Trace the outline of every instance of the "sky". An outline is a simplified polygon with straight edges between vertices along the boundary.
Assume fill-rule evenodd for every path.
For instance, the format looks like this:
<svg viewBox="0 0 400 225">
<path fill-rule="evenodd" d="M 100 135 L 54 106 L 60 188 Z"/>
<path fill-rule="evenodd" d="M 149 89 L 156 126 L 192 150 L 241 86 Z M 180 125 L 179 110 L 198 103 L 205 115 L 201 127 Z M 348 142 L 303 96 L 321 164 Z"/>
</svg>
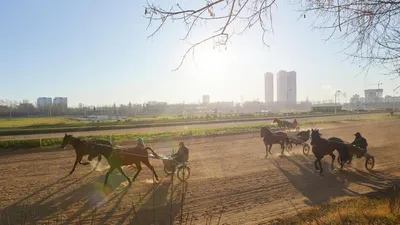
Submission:
<svg viewBox="0 0 400 225">
<path fill-rule="evenodd" d="M 213 34 L 219 24 L 210 23 L 197 25 L 188 40 L 181 40 L 185 35 L 188 28 L 181 22 L 169 22 L 153 37 L 147 38 L 156 27 L 155 23 L 146 30 L 149 21 L 143 17 L 146 0 L 124 0 L 118 1 L 92 0 L 82 1 L 78 0 L 60 1 L 44 0 L 40 1 L 2 0 L 0 4 L 0 74 L 1 82 L 0 99 L 19 100 L 27 99 L 34 103 L 38 97 L 67 97 L 70 105 L 86 104 L 93 105 L 140 103 L 151 101 L 165 101 L 170 103 L 199 102 L 204 94 L 210 95 L 212 101 L 237 101 L 264 100 L 264 72 L 271 72 L 275 74 L 280 70 L 294 70 L 297 74 L 297 101 L 307 99 L 317 101 L 332 99 L 334 91 L 339 89 L 346 93 L 347 98 L 341 96 L 341 101 L 349 100 L 353 94 L 363 95 L 364 88 L 376 88 L 379 82 L 383 82 L 384 95 L 393 95 L 393 89 L 398 86 L 400 80 L 393 80 L 378 68 L 371 68 L 367 76 L 361 75 L 359 66 L 346 59 L 346 55 L 340 52 L 345 46 L 335 40 L 325 41 L 327 33 L 311 29 L 313 19 L 312 15 L 299 19 L 300 13 L 295 11 L 296 7 L 280 1 L 273 11 L 273 32 L 268 33 L 266 40 L 268 47 L 263 44 L 261 37 L 261 30 L 256 26 L 242 35 L 233 36 L 227 48 L 213 48 L 213 42 L 206 43 L 197 47 L 194 54 L 188 56 L 179 71 L 173 71 L 180 63 L 181 58 L 192 43 Z M 178 2 L 183 6 L 191 6 L 193 0 L 173 0 L 172 4 Z M 240 22 L 231 28 L 239 29 Z"/>
</svg>

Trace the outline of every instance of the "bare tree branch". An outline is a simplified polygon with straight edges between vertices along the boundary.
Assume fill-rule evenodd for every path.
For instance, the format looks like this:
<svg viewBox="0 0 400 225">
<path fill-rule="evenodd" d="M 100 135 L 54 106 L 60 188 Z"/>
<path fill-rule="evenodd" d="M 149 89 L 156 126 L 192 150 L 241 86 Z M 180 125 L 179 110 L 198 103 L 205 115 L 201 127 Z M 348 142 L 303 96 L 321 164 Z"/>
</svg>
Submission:
<svg viewBox="0 0 400 225">
<path fill-rule="evenodd" d="M 300 0 L 295 3 L 300 3 L 304 13 L 312 13 L 316 14 L 319 24 L 314 23 L 313 27 L 318 29 L 331 30 L 331 35 L 329 35 L 328 40 L 332 38 L 334 34 L 338 34 L 339 39 L 347 43 L 347 47 L 345 48 L 346 54 L 350 57 L 364 69 L 368 70 L 371 65 L 389 67 L 395 67 L 389 71 L 391 75 L 399 76 L 400 66 L 400 1 L 362 0 L 336 0 L 336 5 L 334 0 Z"/>
<path fill-rule="evenodd" d="M 208 0 L 204 5 L 197 8 L 187 9 L 178 3 L 166 9 L 157 5 L 151 4 L 148 2 L 143 16 L 149 20 L 148 28 L 154 22 L 158 23 L 156 29 L 147 37 L 149 38 L 153 37 L 168 21 L 180 21 L 188 26 L 188 30 L 182 40 L 187 40 L 195 25 L 202 21 L 211 21 L 220 26 L 217 30 L 204 39 L 196 42 L 186 51 L 179 65 L 174 71 L 178 70 L 182 65 L 186 57 L 190 51 L 194 51 L 194 48 L 203 43 L 209 41 L 213 41 L 215 46 L 225 46 L 232 36 L 239 33 L 233 32 L 233 27 L 243 21 L 247 24 L 239 34 L 240 34 L 258 23 L 263 32 L 262 37 L 263 43 L 268 46 L 265 41 L 265 33 L 271 30 L 272 24 L 271 7 L 275 2 L 277 0 Z M 217 10 L 215 7 L 222 5 L 226 3 L 218 12 L 219 16 L 216 16 Z M 267 26 L 266 21 L 271 22 L 271 26 Z M 224 21 L 221 26 L 219 21 Z"/>
</svg>

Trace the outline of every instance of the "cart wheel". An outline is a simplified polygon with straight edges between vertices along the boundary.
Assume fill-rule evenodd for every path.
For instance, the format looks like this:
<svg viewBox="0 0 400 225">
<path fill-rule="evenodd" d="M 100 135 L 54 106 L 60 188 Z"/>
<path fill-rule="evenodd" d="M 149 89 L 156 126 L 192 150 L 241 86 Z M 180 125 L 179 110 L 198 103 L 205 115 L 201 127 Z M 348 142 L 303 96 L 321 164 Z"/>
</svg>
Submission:
<svg viewBox="0 0 400 225">
<path fill-rule="evenodd" d="M 180 181 L 186 181 L 190 176 L 190 168 L 185 166 L 183 166 L 179 168 L 177 172 L 177 176 Z"/>
<path fill-rule="evenodd" d="M 296 127 L 296 132 L 299 132 L 300 131 L 300 127 Z"/>
<path fill-rule="evenodd" d="M 371 170 L 373 169 L 375 164 L 375 160 L 374 156 L 368 156 L 366 159 L 365 163 L 365 167 L 367 170 Z"/>
<path fill-rule="evenodd" d="M 304 155 L 308 155 L 310 150 L 310 148 L 309 144 L 304 144 L 303 147 L 303 153 Z"/>
<path fill-rule="evenodd" d="M 170 175 L 174 172 L 173 171 L 166 169 L 168 168 L 164 166 L 164 172 L 168 175 Z"/>
</svg>

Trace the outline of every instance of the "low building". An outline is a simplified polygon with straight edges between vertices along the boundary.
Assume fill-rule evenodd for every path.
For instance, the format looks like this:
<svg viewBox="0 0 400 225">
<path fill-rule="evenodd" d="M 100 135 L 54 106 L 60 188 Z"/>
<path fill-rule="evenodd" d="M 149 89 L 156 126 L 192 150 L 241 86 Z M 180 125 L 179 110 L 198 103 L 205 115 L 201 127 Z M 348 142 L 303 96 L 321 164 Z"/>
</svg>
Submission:
<svg viewBox="0 0 400 225">
<path fill-rule="evenodd" d="M 313 105 L 311 108 L 313 113 L 314 112 L 322 112 L 324 113 L 335 112 L 335 106 L 336 108 L 337 113 L 338 111 L 342 111 L 342 106 L 338 104 L 339 105 L 334 105 L 328 104 L 330 105 Z"/>
</svg>

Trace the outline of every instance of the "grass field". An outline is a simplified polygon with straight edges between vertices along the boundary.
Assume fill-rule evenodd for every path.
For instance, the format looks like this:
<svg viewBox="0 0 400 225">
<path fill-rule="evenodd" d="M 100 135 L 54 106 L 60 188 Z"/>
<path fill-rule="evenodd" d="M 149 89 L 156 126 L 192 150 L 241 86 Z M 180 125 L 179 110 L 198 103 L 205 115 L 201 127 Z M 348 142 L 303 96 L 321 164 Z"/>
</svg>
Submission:
<svg viewBox="0 0 400 225">
<path fill-rule="evenodd" d="M 186 125 L 207 124 L 232 122 L 259 121 L 275 118 L 275 116 L 267 116 L 259 114 L 242 114 L 229 114 L 229 116 L 223 115 L 216 117 L 194 116 L 186 118 L 182 118 L 176 117 L 171 119 L 167 117 L 147 118 L 127 118 L 126 120 L 116 121 L 101 121 L 79 120 L 75 118 L 64 118 L 60 117 L 46 118 L 27 118 L 5 119 L 0 119 L 0 135 L 6 136 L 15 135 L 43 134 L 48 133 L 59 133 L 70 132 L 91 131 L 138 128 L 171 126 L 178 125 Z M 297 114 L 299 115 L 286 117 L 290 120 L 296 118 L 327 116 L 327 114 Z M 336 115 L 350 115 L 355 113 L 340 113 Z"/>
<path fill-rule="evenodd" d="M 271 124 L 267 125 L 263 124 L 254 124 L 256 125 L 215 128 L 203 129 L 189 129 L 182 131 L 154 132 L 142 132 L 128 133 L 113 135 L 97 135 L 81 136 L 80 138 L 87 140 L 110 140 L 113 142 L 117 142 L 135 141 L 140 137 L 147 141 L 173 140 L 182 139 L 190 137 L 215 136 L 222 135 L 258 132 L 262 126 L 275 127 L 275 124 Z M 0 141 L 0 148 L 6 149 L 25 148 L 38 148 L 55 147 L 60 146 L 63 138 L 43 138 L 39 139 L 10 140 Z M 345 119 L 340 121 L 334 120 L 316 120 L 301 122 L 299 125 L 311 126 L 319 124 L 336 124 L 366 121 L 371 121 L 395 119 L 400 117 L 376 116 L 372 116 L 370 117 L 355 119 Z"/>
</svg>

